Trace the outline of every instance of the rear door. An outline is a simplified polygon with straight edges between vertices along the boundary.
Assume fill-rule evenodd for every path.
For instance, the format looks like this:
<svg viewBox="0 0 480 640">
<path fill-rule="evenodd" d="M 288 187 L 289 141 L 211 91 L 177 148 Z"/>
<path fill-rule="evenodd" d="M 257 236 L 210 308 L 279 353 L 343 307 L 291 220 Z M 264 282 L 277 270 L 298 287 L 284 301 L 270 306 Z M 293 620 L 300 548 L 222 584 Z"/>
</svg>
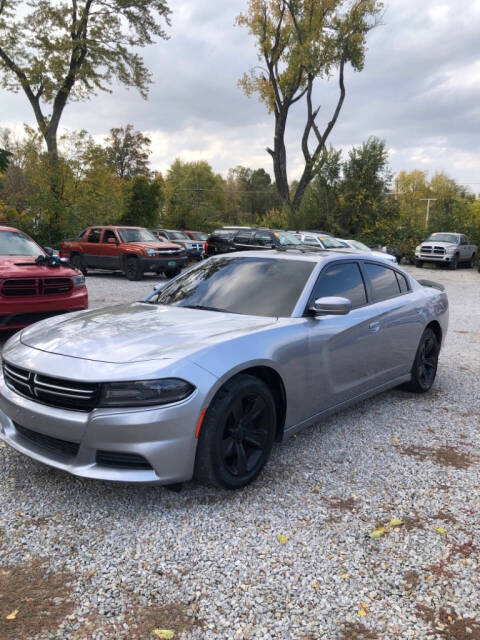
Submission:
<svg viewBox="0 0 480 640">
<path fill-rule="evenodd" d="M 252 249 L 253 231 L 251 230 L 240 230 L 236 235 L 234 239 L 234 243 L 236 250 L 248 250 Z"/>
<path fill-rule="evenodd" d="M 271 249 L 274 244 L 274 240 L 272 232 L 263 230 L 261 230 L 254 233 L 251 246 L 248 248 L 256 250 L 267 249 Z"/>
<path fill-rule="evenodd" d="M 92 268 L 102 268 L 102 258 L 100 248 L 100 241 L 102 233 L 102 227 L 91 228 L 86 239 L 82 244 L 86 266 Z"/>
<path fill-rule="evenodd" d="M 410 291 L 408 280 L 401 273 L 390 267 L 365 260 L 362 264 L 362 269 L 372 303 L 370 307 L 371 316 L 370 327 L 375 336 L 376 352 L 376 364 L 379 382 L 386 382 L 406 374 L 411 370 L 424 325 L 423 316 L 423 307 L 413 292 Z"/>
<path fill-rule="evenodd" d="M 379 378 L 378 367 L 378 336 L 372 325 L 372 311 L 365 281 L 358 260 L 331 262 L 322 271 L 314 288 L 309 304 L 317 298 L 335 296 L 348 298 L 352 304 L 352 311 L 344 316 L 313 316 L 309 318 L 309 345 L 307 358 L 309 383 L 305 399 L 311 415 L 340 404 L 377 386 Z"/>
</svg>

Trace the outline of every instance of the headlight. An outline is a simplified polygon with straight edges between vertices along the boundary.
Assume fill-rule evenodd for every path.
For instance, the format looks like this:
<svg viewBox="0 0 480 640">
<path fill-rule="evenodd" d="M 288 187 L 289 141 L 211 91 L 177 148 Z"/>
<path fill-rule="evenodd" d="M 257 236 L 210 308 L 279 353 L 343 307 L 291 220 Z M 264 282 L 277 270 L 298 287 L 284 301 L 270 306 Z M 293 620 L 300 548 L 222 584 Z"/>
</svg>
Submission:
<svg viewBox="0 0 480 640">
<path fill-rule="evenodd" d="M 73 287 L 75 288 L 80 287 L 85 285 L 85 277 L 81 274 L 72 277 Z"/>
<path fill-rule="evenodd" d="M 454 254 L 456 252 L 457 248 L 455 245 L 446 248 L 446 253 L 450 254 Z"/>
<path fill-rule="evenodd" d="M 156 251 L 153 249 L 146 249 L 145 252 L 146 255 L 150 257 L 152 257 L 156 255 Z"/>
<path fill-rule="evenodd" d="M 416 253 L 420 253 L 421 249 L 421 245 L 420 245 L 416 247 L 415 251 Z"/>
<path fill-rule="evenodd" d="M 173 378 L 164 378 L 166 379 L 124 382 L 113 382 L 102 385 L 102 390 L 99 405 L 101 407 L 128 407 L 162 405 L 180 401 L 191 395 L 195 389 L 193 385 L 181 379 Z"/>
</svg>

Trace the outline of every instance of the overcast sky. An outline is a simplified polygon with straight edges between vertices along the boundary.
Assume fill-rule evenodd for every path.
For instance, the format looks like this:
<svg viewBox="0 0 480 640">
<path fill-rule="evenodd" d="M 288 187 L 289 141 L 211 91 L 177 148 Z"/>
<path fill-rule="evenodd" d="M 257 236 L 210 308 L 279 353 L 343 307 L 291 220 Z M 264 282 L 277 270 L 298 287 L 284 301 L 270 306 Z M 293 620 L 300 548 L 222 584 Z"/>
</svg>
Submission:
<svg viewBox="0 0 480 640">
<path fill-rule="evenodd" d="M 393 171 L 423 169 L 431 173 L 442 169 L 462 183 L 469 184 L 473 190 L 480 191 L 480 0 L 388 0 L 382 25 L 369 35 L 365 70 L 360 73 L 347 72 L 347 98 L 338 123 L 329 140 L 333 146 L 346 150 L 373 135 L 386 139 Z M 111 127 L 129 123 L 149 134 L 153 142 L 152 165 L 163 172 L 176 157 L 186 160 L 204 159 L 225 176 L 229 167 L 240 165 L 265 168 L 272 174 L 271 161 L 264 148 L 272 144 L 273 120 L 256 98 L 246 98 L 236 84 L 240 75 L 257 63 L 254 42 L 246 30 L 234 26 L 235 16 L 245 8 L 246 0 L 169 0 L 173 12 L 170 39 L 144 50 L 143 54 L 155 77 L 148 101 L 144 101 L 137 92 L 116 88 L 113 94 L 100 94 L 89 102 L 68 105 L 62 124 L 71 129 L 86 129 L 95 136 L 105 135 Z M 0 88 L 0 126 L 20 127 L 23 122 L 34 124 L 33 116 L 23 95 L 9 94 Z M 304 106 L 300 105 L 292 115 L 289 124 L 289 173 L 291 178 L 298 176 L 302 155 L 297 141 L 304 114 Z M 316 101 L 323 106 L 319 118 L 329 118 L 337 89 L 335 83 L 318 83 Z"/>
</svg>

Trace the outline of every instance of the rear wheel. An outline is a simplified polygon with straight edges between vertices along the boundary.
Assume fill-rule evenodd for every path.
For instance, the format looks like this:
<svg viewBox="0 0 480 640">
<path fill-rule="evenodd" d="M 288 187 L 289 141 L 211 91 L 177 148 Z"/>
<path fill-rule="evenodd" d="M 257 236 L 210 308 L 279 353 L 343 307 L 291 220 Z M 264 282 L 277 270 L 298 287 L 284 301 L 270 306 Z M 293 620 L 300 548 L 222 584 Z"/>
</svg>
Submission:
<svg viewBox="0 0 480 640">
<path fill-rule="evenodd" d="M 217 394 L 209 407 L 202 426 L 197 449 L 194 478 L 207 484 L 228 489 L 237 489 L 245 486 L 251 482 L 259 475 L 269 458 L 274 439 L 276 427 L 276 415 L 275 404 L 268 388 L 262 381 L 253 376 L 241 374 L 229 381 Z"/>
<path fill-rule="evenodd" d="M 430 390 L 435 380 L 437 370 L 440 345 L 437 337 L 431 328 L 427 328 L 422 335 L 411 372 L 411 381 L 403 385 L 404 390 L 416 393 L 424 393 Z"/>
<path fill-rule="evenodd" d="M 470 259 L 468 263 L 467 264 L 468 268 L 474 268 L 476 256 L 476 254 L 473 254 Z"/>
<path fill-rule="evenodd" d="M 75 254 L 71 256 L 70 260 L 70 264 L 75 268 L 82 272 L 84 276 L 87 276 L 88 272 L 86 267 L 85 264 L 83 256 L 79 254 Z"/>
<path fill-rule="evenodd" d="M 127 278 L 132 281 L 137 281 L 142 279 L 143 273 L 138 259 L 134 257 L 128 257 L 125 262 L 125 267 L 124 271 Z"/>
</svg>

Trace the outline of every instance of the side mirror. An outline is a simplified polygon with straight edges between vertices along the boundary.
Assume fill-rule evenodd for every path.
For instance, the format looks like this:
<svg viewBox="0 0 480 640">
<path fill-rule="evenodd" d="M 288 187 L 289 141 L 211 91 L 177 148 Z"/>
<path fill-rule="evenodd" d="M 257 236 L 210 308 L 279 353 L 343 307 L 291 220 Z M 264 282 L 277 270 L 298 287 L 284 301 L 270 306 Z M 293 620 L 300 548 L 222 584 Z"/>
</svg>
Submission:
<svg viewBox="0 0 480 640">
<path fill-rule="evenodd" d="M 315 315 L 347 315 L 351 310 L 351 302 L 349 299 L 342 297 L 323 297 L 315 300 L 313 304 L 308 309 Z"/>
<path fill-rule="evenodd" d="M 44 247 L 44 250 L 47 255 L 51 257 L 52 256 L 54 255 L 54 250 L 50 247 Z"/>
<path fill-rule="evenodd" d="M 109 237 L 107 240 L 107 243 L 110 244 L 118 244 L 118 243 L 117 239 L 113 237 Z"/>
</svg>

